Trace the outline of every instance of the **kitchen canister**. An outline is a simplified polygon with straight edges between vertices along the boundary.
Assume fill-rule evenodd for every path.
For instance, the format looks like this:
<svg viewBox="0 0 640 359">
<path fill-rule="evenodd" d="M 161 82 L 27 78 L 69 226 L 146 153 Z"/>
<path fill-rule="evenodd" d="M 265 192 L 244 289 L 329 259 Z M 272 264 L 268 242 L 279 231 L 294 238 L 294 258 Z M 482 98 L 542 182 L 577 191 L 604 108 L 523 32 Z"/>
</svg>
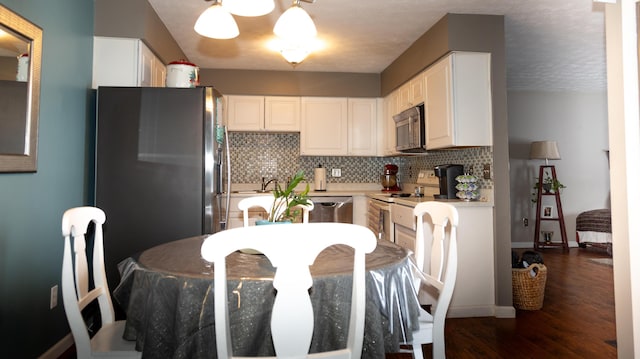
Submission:
<svg viewBox="0 0 640 359">
<path fill-rule="evenodd" d="M 193 88 L 199 85 L 199 69 L 196 65 L 185 60 L 171 61 L 167 66 L 166 87 L 170 87 Z"/>
</svg>

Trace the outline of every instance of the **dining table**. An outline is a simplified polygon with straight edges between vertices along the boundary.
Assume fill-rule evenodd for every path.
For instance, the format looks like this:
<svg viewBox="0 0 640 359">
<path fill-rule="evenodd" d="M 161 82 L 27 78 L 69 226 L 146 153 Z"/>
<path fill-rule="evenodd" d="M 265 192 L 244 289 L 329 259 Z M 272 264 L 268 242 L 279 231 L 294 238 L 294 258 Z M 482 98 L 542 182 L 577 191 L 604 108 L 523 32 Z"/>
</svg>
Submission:
<svg viewBox="0 0 640 359">
<path fill-rule="evenodd" d="M 136 341 L 136 348 L 144 358 L 216 358 L 213 279 L 214 265 L 201 258 L 200 250 L 206 235 L 177 240 L 153 247 L 123 260 L 118 265 L 121 279 L 112 296 L 126 314 L 124 339 Z M 385 358 L 385 353 L 398 352 L 401 344 L 411 340 L 413 331 L 418 328 L 419 304 L 413 284 L 413 262 L 409 251 L 389 241 L 379 240 L 374 251 L 366 255 L 366 294 L 365 325 L 362 358 Z M 230 325 L 234 356 L 274 356 L 274 350 L 270 335 L 270 315 L 275 296 L 272 283 L 275 270 L 265 255 L 244 253 L 238 250 L 227 257 L 227 278 Z M 314 310 L 314 330 L 310 352 L 338 349 L 346 346 L 347 332 L 336 328 L 348 328 L 353 264 L 353 249 L 343 245 L 334 245 L 321 252 L 310 267 L 313 280 L 310 295 Z"/>
</svg>

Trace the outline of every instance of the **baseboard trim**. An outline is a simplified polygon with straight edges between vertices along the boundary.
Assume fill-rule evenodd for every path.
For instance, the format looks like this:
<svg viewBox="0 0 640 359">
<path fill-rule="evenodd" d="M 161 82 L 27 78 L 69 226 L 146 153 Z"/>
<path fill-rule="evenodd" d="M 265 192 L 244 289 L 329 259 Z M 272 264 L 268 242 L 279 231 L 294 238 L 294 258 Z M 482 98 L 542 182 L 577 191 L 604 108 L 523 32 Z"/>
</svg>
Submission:
<svg viewBox="0 0 640 359">
<path fill-rule="evenodd" d="M 490 317 L 495 316 L 495 306 L 473 306 L 471 307 L 449 307 L 447 315 L 448 318 L 456 318 L 479 317 Z"/>
<path fill-rule="evenodd" d="M 512 306 L 496 306 L 495 311 L 495 317 L 498 318 L 515 318 L 516 316 L 516 309 Z"/>
<path fill-rule="evenodd" d="M 71 332 L 40 356 L 37 358 L 42 359 L 56 359 L 60 357 L 64 353 L 73 345 L 74 345 L 74 341 Z"/>
</svg>

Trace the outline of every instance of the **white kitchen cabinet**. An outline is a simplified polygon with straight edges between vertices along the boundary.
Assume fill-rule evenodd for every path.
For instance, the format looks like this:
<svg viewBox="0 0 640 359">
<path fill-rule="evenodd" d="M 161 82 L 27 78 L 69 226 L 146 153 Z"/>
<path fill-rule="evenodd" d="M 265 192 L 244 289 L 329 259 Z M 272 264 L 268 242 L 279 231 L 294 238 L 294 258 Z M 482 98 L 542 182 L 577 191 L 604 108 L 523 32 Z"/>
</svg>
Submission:
<svg viewBox="0 0 640 359">
<path fill-rule="evenodd" d="M 398 90 L 398 113 L 404 110 L 417 105 L 425 101 L 425 74 L 424 72 L 415 76 L 407 82 L 401 86 Z"/>
<path fill-rule="evenodd" d="M 229 131 L 261 131 L 264 127 L 264 96 L 250 96 L 231 95 L 226 96 L 227 112 L 227 120 L 226 124 Z"/>
<path fill-rule="evenodd" d="M 458 254 L 458 269 L 454 293 L 447 317 L 471 317 L 494 316 L 496 307 L 495 296 L 493 207 L 489 205 L 477 205 L 459 202 L 454 205 L 458 211 L 459 217 L 459 224 L 457 230 Z M 391 204 L 391 215 L 395 236 L 396 244 L 415 252 L 415 218 L 413 214 L 413 206 L 407 206 L 399 204 Z M 422 304 L 429 304 L 429 296 L 422 292 L 419 296 Z M 425 216 L 427 223 L 431 220 Z M 429 245 L 425 248 L 429 252 Z M 430 238 L 430 233 L 425 234 Z"/>
<path fill-rule="evenodd" d="M 165 87 L 166 67 L 162 62 L 143 41 L 139 39 L 107 37 L 95 36 L 94 40 L 93 57 L 93 75 L 92 88 L 100 86 Z"/>
<path fill-rule="evenodd" d="M 382 148 L 379 154 L 383 156 L 392 156 L 400 153 L 396 149 L 396 127 L 395 122 L 392 117 L 397 114 L 399 91 L 396 90 L 384 98 L 383 109 L 383 115 L 378 126 L 379 130 L 379 141 L 382 145 Z"/>
<path fill-rule="evenodd" d="M 229 131 L 259 131 L 282 132 L 298 132 L 300 129 L 300 97 L 276 96 L 258 96 L 230 95 L 225 98 L 227 98 L 227 126 Z"/>
<path fill-rule="evenodd" d="M 490 54 L 486 53 L 460 52 L 453 52 L 426 70 L 426 137 L 427 149 L 436 149 L 460 146 L 492 146 L 492 112 L 491 103 Z"/>
<path fill-rule="evenodd" d="M 375 156 L 377 152 L 377 100 L 370 98 L 349 98 L 348 103 L 348 155 L 353 156 Z"/>
<path fill-rule="evenodd" d="M 362 98 L 354 99 L 327 97 L 302 97 L 301 102 L 301 116 L 300 137 L 301 155 L 336 156 L 375 156 L 377 151 L 376 139 L 377 135 L 377 99 L 369 98 Z"/>
</svg>

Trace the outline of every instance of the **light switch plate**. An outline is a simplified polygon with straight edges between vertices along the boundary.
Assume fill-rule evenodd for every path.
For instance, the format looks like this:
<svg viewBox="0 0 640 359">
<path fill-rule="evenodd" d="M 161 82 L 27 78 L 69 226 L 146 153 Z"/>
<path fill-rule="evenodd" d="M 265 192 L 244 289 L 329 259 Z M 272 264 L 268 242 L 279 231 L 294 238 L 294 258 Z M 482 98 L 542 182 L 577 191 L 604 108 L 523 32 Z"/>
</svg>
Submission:
<svg viewBox="0 0 640 359">
<path fill-rule="evenodd" d="M 341 169 L 337 168 L 333 168 L 335 169 L 332 169 L 332 177 L 341 177 Z"/>
</svg>

